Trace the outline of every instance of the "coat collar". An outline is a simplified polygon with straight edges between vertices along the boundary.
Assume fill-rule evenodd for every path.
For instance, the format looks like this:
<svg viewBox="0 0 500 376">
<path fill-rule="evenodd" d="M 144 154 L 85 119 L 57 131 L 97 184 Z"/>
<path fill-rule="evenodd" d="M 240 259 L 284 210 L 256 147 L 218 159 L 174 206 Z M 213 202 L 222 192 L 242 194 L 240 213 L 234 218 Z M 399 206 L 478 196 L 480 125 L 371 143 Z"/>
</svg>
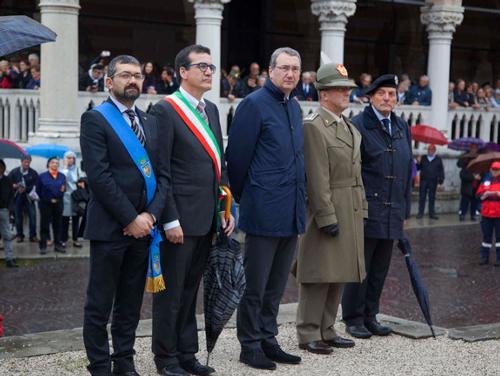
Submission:
<svg viewBox="0 0 500 376">
<path fill-rule="evenodd" d="M 321 106 L 318 107 L 318 113 L 323 121 L 324 127 L 329 127 L 335 124 L 336 126 L 336 136 L 339 140 L 352 147 L 353 145 L 353 140 L 352 133 L 349 129 L 349 126 L 345 118 L 342 116 L 339 118 L 335 118 L 331 112 L 326 110 Z"/>
<path fill-rule="evenodd" d="M 267 79 L 265 82 L 264 87 L 274 98 L 281 102 L 285 102 L 290 99 L 288 98 L 290 97 L 286 98 L 284 93 L 276 86 L 272 83 L 271 79 Z"/>
<path fill-rule="evenodd" d="M 368 105 L 363 112 L 363 116 L 367 117 L 368 122 L 363 122 L 364 127 L 369 130 L 379 129 L 382 133 L 383 131 L 381 123 L 375 113 L 371 105 Z M 390 116 L 392 131 L 392 138 L 401 138 L 404 130 L 401 124 L 398 120 L 395 113 L 391 112 Z"/>
</svg>

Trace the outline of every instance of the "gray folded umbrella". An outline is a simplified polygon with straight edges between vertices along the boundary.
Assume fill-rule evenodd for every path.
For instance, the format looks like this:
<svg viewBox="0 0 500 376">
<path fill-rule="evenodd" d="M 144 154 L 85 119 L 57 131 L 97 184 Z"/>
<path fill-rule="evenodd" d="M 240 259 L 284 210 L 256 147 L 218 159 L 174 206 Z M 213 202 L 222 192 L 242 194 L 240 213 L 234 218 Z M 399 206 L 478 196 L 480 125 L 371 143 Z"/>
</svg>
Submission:
<svg viewBox="0 0 500 376">
<path fill-rule="evenodd" d="M 2 36 L 0 39 L 0 57 L 14 52 L 46 42 L 55 41 L 57 35 L 52 30 L 36 21 L 26 16 L 2 16 L 0 19 L 0 35 Z"/>
</svg>

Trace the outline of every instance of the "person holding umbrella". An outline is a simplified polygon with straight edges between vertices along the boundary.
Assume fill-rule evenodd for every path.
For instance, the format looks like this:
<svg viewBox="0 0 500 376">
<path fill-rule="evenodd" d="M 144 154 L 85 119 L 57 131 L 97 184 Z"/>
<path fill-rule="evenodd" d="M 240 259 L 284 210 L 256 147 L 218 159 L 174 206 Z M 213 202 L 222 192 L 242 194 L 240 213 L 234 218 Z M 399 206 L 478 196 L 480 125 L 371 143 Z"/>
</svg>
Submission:
<svg viewBox="0 0 500 376">
<path fill-rule="evenodd" d="M 13 234 L 10 229 L 9 210 L 14 196 L 14 192 L 10 178 L 4 174 L 6 169 L 5 162 L 0 158 L 0 234 L 3 240 L 5 255 L 5 262 L 7 267 L 18 267 L 18 266 L 14 257 L 12 245 Z"/>
<path fill-rule="evenodd" d="M 308 221 L 305 235 L 300 240 L 297 262 L 296 278 L 299 285 L 299 300 L 297 316 L 297 334 L 300 348 L 316 354 L 328 354 L 332 352 L 332 347 L 354 347 L 354 342 L 337 335 L 334 326 L 343 288 L 345 282 L 362 282 L 365 276 L 364 253 L 363 220 L 368 217 L 368 209 L 361 174 L 361 135 L 355 127 L 342 113 L 349 105 L 349 91 L 357 85 L 348 78 L 348 72 L 342 64 L 329 63 L 321 66 L 317 72 L 317 79 L 315 86 L 319 92 L 320 107 L 304 119 L 304 155 L 307 180 L 308 206 Z"/>
<path fill-rule="evenodd" d="M 494 265 L 500 267 L 500 242 L 498 239 L 500 236 L 500 162 L 496 161 L 491 164 L 490 171 L 490 176 L 486 177 L 477 190 L 476 194 L 480 199 L 482 203 L 481 214 L 481 227 L 483 239 L 481 244 L 480 253 L 480 265 L 487 265 L 489 261 L 489 255 L 492 244 L 493 233 L 495 233 L 495 239 L 497 239 L 495 244 L 496 256 L 496 261 Z"/>
<path fill-rule="evenodd" d="M 353 117 L 352 121 L 362 136 L 361 148 L 362 176 L 368 203 L 368 217 L 364 229 L 364 248 L 367 277 L 362 283 L 350 283 L 345 286 L 342 302 L 342 312 L 348 333 L 358 338 L 368 338 L 375 334 L 381 336 L 390 334 L 391 329 L 380 324 L 376 317 L 379 311 L 379 301 L 390 264 L 394 240 L 402 238 L 404 220 L 408 218 L 410 214 L 412 155 L 410 133 L 408 124 L 393 112 L 397 99 L 398 77 L 392 74 L 385 74 L 375 80 L 366 91 L 370 98 L 370 103 L 361 114 Z"/>
</svg>

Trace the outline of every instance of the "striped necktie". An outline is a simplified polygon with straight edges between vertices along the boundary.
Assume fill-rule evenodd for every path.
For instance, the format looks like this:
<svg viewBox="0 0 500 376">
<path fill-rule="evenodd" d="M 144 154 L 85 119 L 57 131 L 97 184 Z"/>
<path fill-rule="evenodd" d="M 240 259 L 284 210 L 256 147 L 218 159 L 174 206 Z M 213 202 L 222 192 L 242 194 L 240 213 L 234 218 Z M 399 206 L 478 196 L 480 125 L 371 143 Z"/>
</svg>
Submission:
<svg viewBox="0 0 500 376">
<path fill-rule="evenodd" d="M 136 114 L 133 109 L 129 109 L 124 112 L 128 115 L 131 123 L 131 128 L 136 135 L 142 146 L 144 146 L 146 141 L 143 132 L 137 123 L 135 119 L 136 118 Z"/>
<path fill-rule="evenodd" d="M 198 112 L 199 112 L 201 116 L 208 125 L 209 123 L 208 117 L 205 111 L 205 105 L 204 103 L 200 101 L 197 106 L 196 108 Z"/>
</svg>

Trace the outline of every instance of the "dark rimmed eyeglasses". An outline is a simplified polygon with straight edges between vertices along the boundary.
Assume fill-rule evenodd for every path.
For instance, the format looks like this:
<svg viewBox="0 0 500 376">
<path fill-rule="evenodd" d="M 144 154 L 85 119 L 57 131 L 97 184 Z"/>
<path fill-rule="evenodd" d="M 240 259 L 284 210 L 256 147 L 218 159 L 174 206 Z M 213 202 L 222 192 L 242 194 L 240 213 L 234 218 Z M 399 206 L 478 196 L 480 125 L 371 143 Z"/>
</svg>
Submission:
<svg viewBox="0 0 500 376">
<path fill-rule="evenodd" d="M 127 81 L 131 80 L 132 76 L 135 80 L 139 81 L 144 80 L 145 76 L 140 73 L 136 73 L 134 74 L 130 72 L 120 72 L 122 73 L 117 73 L 114 75 L 109 77 L 112 77 L 110 78 L 118 77 Z"/>
<path fill-rule="evenodd" d="M 216 66 L 212 64 L 209 64 L 201 62 L 202 63 L 196 63 L 184 65 L 185 68 L 188 69 L 193 66 L 194 66 L 198 67 L 204 74 L 210 67 L 211 72 L 214 73 L 216 72 Z"/>
</svg>

